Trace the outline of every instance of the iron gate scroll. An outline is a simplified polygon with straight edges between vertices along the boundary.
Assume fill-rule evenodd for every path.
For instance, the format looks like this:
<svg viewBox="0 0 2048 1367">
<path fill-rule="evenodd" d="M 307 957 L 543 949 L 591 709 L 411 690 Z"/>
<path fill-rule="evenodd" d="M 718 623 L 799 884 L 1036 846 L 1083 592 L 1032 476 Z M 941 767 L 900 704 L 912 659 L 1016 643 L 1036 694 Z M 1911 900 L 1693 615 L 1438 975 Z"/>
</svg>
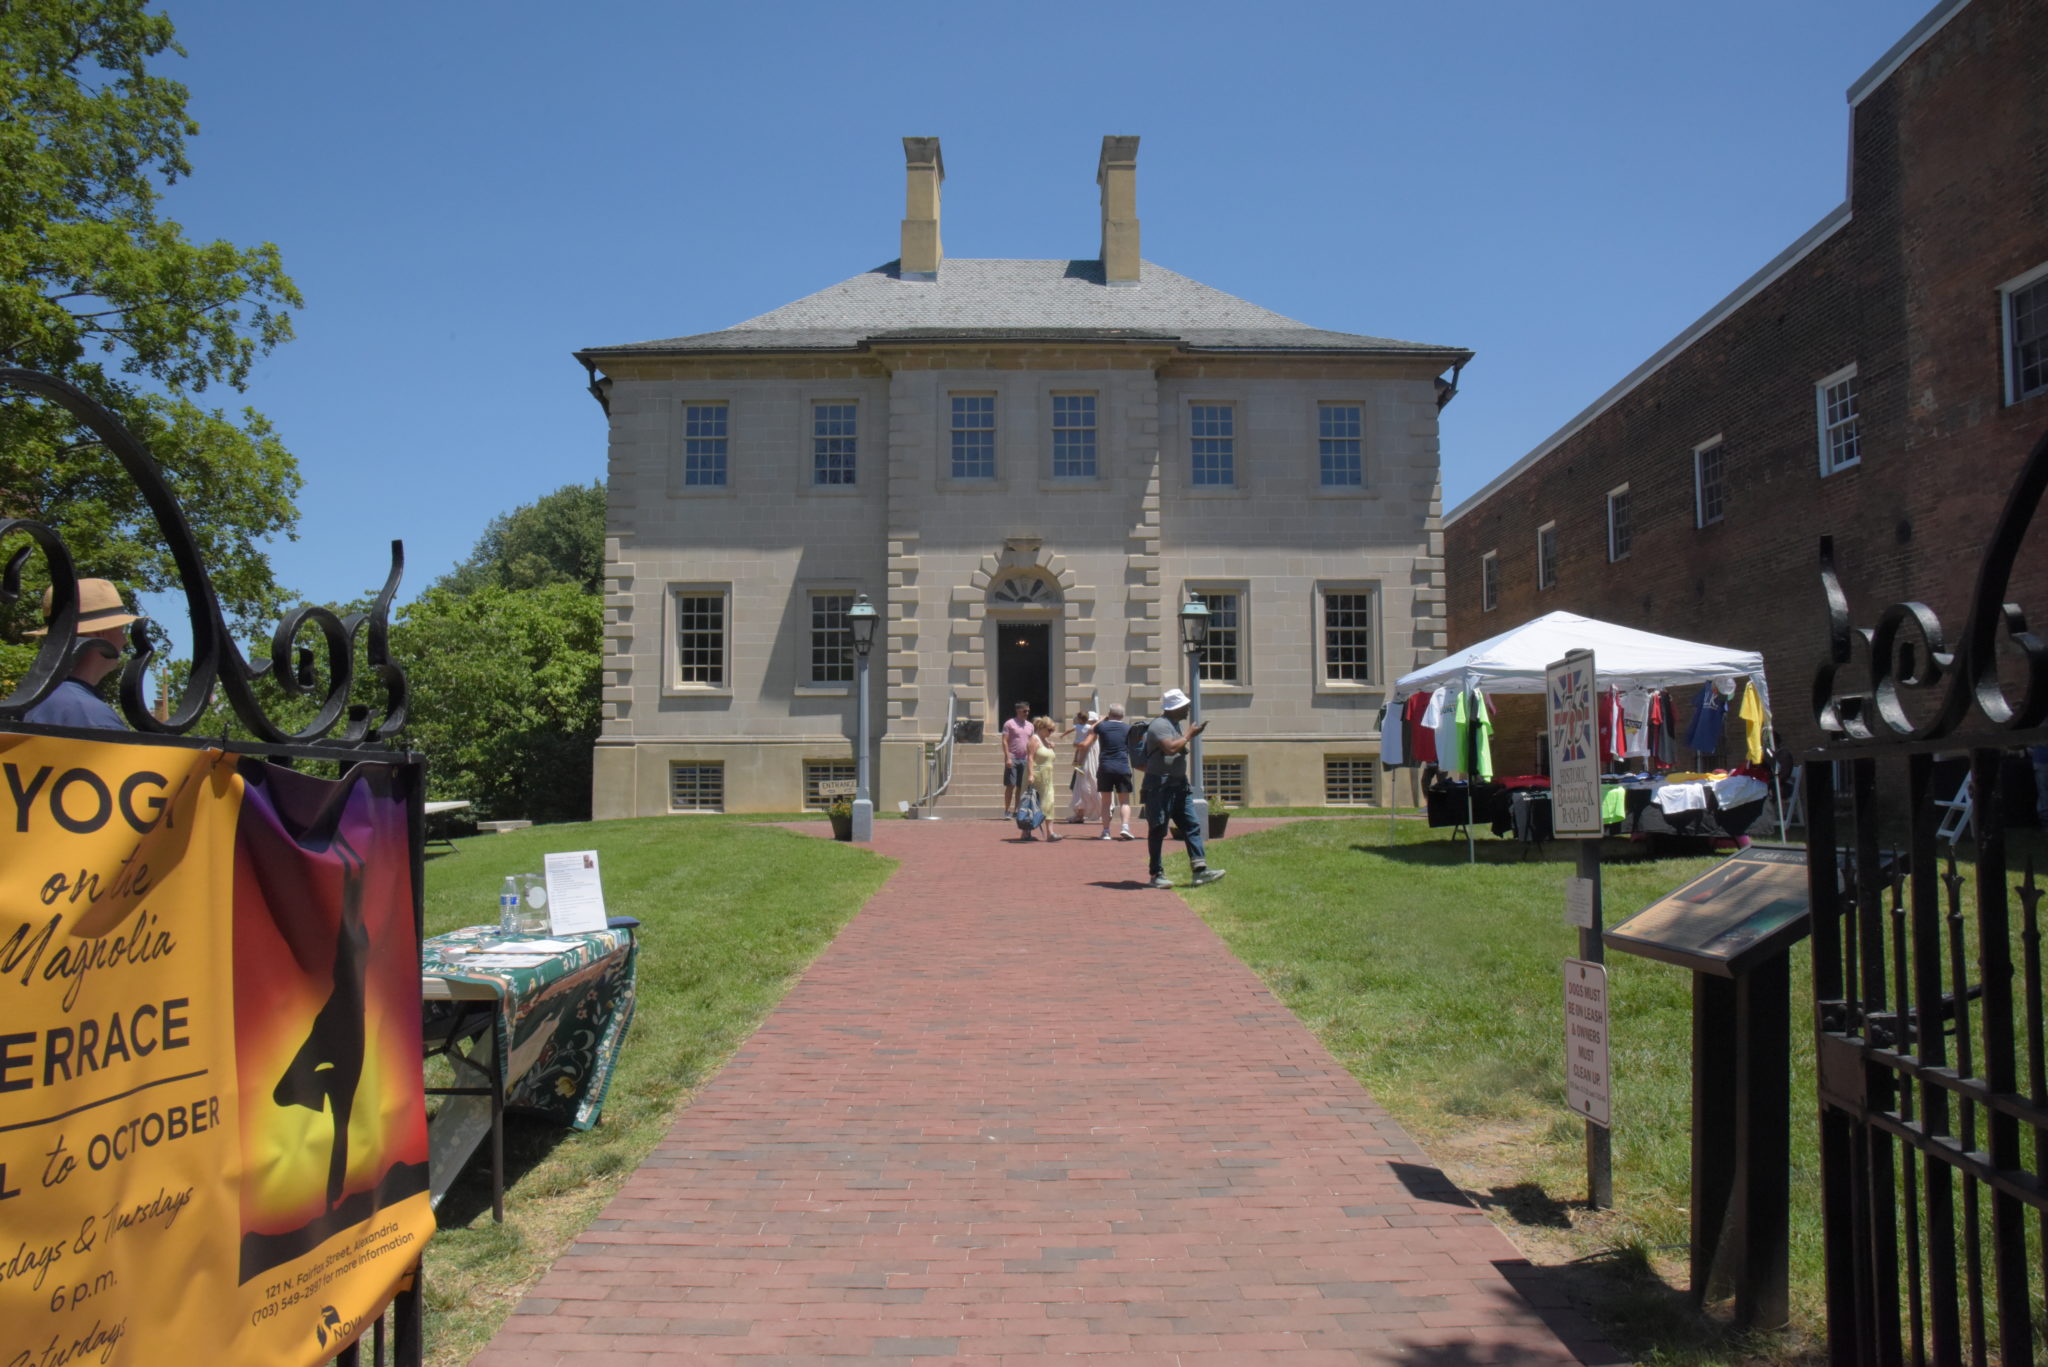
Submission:
<svg viewBox="0 0 2048 1367">
<path fill-rule="evenodd" d="M 83 653 L 110 648 L 79 633 L 78 568 L 58 528 L 28 519 L 0 517 L 0 539 L 29 541 L 0 571 L 0 602 L 18 599 L 29 558 L 40 555 L 51 589 L 49 630 L 20 684 L 0 701 L 0 728 L 20 765 L 7 765 L 17 809 L 9 877 L 41 850 L 60 848 L 47 833 L 24 839 L 37 786 L 42 784 L 58 838 L 86 838 L 101 828 L 60 804 L 67 787 L 81 811 L 90 792 L 132 827 L 132 835 L 115 831 L 123 849 L 140 839 L 118 875 L 81 870 L 70 896 L 15 897 L 0 912 L 20 928 L 0 942 L 7 1002 L 33 1013 L 44 980 L 64 981 L 39 956 L 104 968 L 91 987 L 156 958 L 190 977 L 179 998 L 49 1029 L 48 1058 L 23 1072 L 20 1034 L 0 1061 L 13 1102 L 51 1081 L 60 1062 L 66 1083 L 88 1024 L 100 1031 L 94 1075 L 114 1065 L 121 1022 L 154 1024 L 158 1034 L 118 1046 L 122 1061 L 190 1043 L 178 1076 L 123 1077 L 142 1084 L 56 1114 L 17 1108 L 4 1130 L 45 1137 L 71 1115 L 105 1116 L 132 1095 L 169 1098 L 127 1125 L 100 1124 L 91 1139 L 132 1169 L 144 1163 L 143 1145 L 167 1156 L 179 1144 L 195 1151 L 202 1133 L 222 1131 L 246 1089 L 228 1097 L 245 1074 L 276 1082 L 272 1106 L 330 1115 L 314 1181 L 321 1192 L 301 1224 L 297 1207 L 277 1215 L 275 1190 L 241 1178 L 239 1213 L 231 1186 L 188 1188 L 176 1204 L 118 1205 L 124 1229 L 187 1229 L 202 1221 L 242 1232 L 223 1284 L 292 1306 L 290 1360 L 355 1367 L 368 1344 L 376 1363 L 415 1367 L 422 1359 L 422 1314 L 417 1262 L 401 1262 L 431 1228 L 431 1215 L 404 1228 L 384 1220 L 415 1178 L 409 1164 L 395 1163 L 369 1189 L 348 1158 L 381 1163 L 403 1123 L 373 1109 L 400 1092 L 355 1085 L 372 1067 L 399 1068 L 403 1031 L 368 1031 L 366 1001 L 391 1015 L 407 992 L 415 993 L 422 904 L 424 763 L 392 743 L 406 719 L 407 676 L 388 651 L 389 613 L 403 570 L 401 548 L 394 541 L 390 571 L 371 611 L 342 616 L 322 607 L 300 607 L 273 631 L 267 659 L 251 665 L 234 640 L 183 511 L 154 459 L 115 415 L 69 384 L 34 372 L 0 368 L 0 392 L 31 396 L 62 408 L 120 463 L 151 511 L 180 576 L 192 629 L 189 675 L 165 717 L 154 716 L 144 697 L 153 650 L 145 621 L 128 630 L 133 654 L 120 675 L 119 710 L 133 734 L 36 725 L 20 719 L 68 678 Z M 37 1321 L 37 1350 L 49 1334 L 51 1360 L 111 1356 L 126 1337 L 122 1361 L 219 1360 L 230 1343 L 246 1358 L 251 1326 L 269 1333 L 283 1318 L 271 1313 L 233 1323 L 230 1304 L 201 1305 L 202 1326 L 176 1308 L 177 1333 L 156 1322 L 158 1299 L 130 1323 L 130 1266 L 69 1277 L 48 1304 L 52 1316 L 87 1301 L 76 1324 Z M 245 1003 L 244 978 L 280 955 L 301 967 L 331 964 L 332 984 L 298 1052 L 279 1073 L 271 1048 L 260 1068 L 241 1065 L 244 1041 L 267 1039 L 263 1029 L 237 1030 Z M 358 1319 L 321 1301 L 347 1298 L 320 1290 L 379 1258 Z M 255 685 L 267 676 L 286 698 L 303 701 L 311 719 L 294 727 L 268 715 Z M 217 695 L 255 741 L 195 736 Z M 259 765 L 256 760 L 332 762 L 349 772 L 333 784 Z M 221 787 L 213 778 L 180 786 L 165 776 L 231 771 L 241 784 L 239 803 L 208 798 Z M 223 868 L 252 871 L 242 883 L 261 886 L 261 895 L 232 887 L 229 916 L 217 915 Z M 185 885 L 177 851 L 200 843 L 199 829 L 214 838 Z M 83 1254 L 96 1249 L 93 1216 L 65 1248 Z M 296 638 L 310 631 L 325 646 L 325 670 Z M 92 766 L 133 769 L 128 779 L 110 786 Z M 39 1173 L 42 1188 L 59 1187 L 69 1179 L 52 1165 Z M 296 1278 L 291 1270 L 338 1243 L 340 1250 Z M 191 1293 L 195 1269 L 186 1266 L 166 1287 Z M 282 951 L 267 943 L 247 948 L 262 927 L 278 931 Z M 24 1331 L 23 1318 L 0 1315 L 0 1338 Z M 358 700 L 358 640 L 367 674 L 360 682 L 378 705 Z M 0 1180 L 0 1201 L 19 1194 L 30 1182 Z M 359 1141 L 351 1112 L 373 1111 Z M 309 1142 L 290 1151 L 301 1168 L 316 1147 Z M 196 1190 L 200 1194 L 182 1227 L 174 1222 Z M 169 794 L 137 809 L 136 792 Z M 400 1096 L 394 1110 L 410 1119 L 411 1101 Z M 95 1172 L 116 1167 L 85 1153 Z M 248 1168 L 247 1130 L 236 1153 Z M 108 1214 L 104 1245 L 113 1243 L 114 1215 Z M 238 825 L 212 813 L 233 806 Z M 17 1214 L 13 1232 L 33 1227 Z M 302 1017 L 278 1010 L 265 1020 Z M 135 1148 L 120 1156 L 123 1133 Z M 172 836 L 173 814 L 185 835 Z"/>
<path fill-rule="evenodd" d="M 1804 758 L 1830 1358 L 1836 1364 L 2034 1363 L 2044 1351 L 2038 1329 L 2048 1222 L 2048 1057 L 2044 1057 L 2040 889 L 2030 860 L 2016 887 L 2008 865 L 2002 759 L 2014 747 L 2048 742 L 2048 646 L 2007 598 L 2008 581 L 2048 482 L 2048 433 L 2023 465 L 1979 568 L 1962 635 L 1951 646 L 1935 613 L 1919 602 L 1891 605 L 1871 628 L 1854 628 L 1826 538 L 1820 552 L 1830 651 L 1815 680 L 1814 709 L 1825 743 Z M 1976 822 L 1972 867 L 1959 870 L 1954 849 L 1937 862 L 1936 753 L 1968 752 Z"/>
</svg>

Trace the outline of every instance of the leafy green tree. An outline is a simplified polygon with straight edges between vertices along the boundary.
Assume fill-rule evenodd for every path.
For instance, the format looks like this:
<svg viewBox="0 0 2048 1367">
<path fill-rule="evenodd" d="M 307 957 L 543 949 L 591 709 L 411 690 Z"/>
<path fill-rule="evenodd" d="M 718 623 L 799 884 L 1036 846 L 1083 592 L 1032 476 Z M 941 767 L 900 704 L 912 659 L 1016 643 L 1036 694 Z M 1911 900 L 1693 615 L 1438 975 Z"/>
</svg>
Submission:
<svg viewBox="0 0 2048 1367">
<path fill-rule="evenodd" d="M 591 594 L 601 591 L 606 513 L 605 487 L 601 481 L 586 485 L 566 485 L 538 500 L 492 520 L 470 556 L 438 583 L 464 594 L 488 585 L 517 590 L 557 583 L 575 584 Z"/>
<path fill-rule="evenodd" d="M 222 602 L 238 626 L 265 627 L 284 601 L 263 549 L 265 538 L 294 532 L 300 478 L 296 463 L 260 413 L 206 407 L 194 398 L 216 384 L 243 389 L 254 361 L 291 335 L 289 311 L 302 303 L 273 246 L 190 241 L 179 224 L 159 215 L 160 191 L 190 173 L 184 139 L 197 133 L 183 85 L 152 72 L 150 62 L 168 51 L 182 56 L 169 18 L 146 12 L 144 0 L 0 0 L 0 365 L 35 369 L 66 379 L 118 414 L 156 458 L 185 509 Z M 0 404 L 0 513 L 45 521 L 61 530 L 83 571 L 135 588 L 160 589 L 176 583 L 175 569 L 147 507 L 113 458 L 53 405 L 14 396 Z M 10 625 L 18 629 L 34 616 L 34 601 L 16 606 Z"/>
<path fill-rule="evenodd" d="M 593 747 L 599 726 L 603 601 L 574 583 L 557 582 L 517 591 L 489 584 L 467 594 L 436 585 L 415 602 L 393 632 L 393 650 L 408 671 L 412 701 L 405 742 L 428 757 L 430 791 L 436 799 L 468 799 L 479 818 L 523 818 L 538 821 L 583 820 L 589 818 Z"/>
</svg>

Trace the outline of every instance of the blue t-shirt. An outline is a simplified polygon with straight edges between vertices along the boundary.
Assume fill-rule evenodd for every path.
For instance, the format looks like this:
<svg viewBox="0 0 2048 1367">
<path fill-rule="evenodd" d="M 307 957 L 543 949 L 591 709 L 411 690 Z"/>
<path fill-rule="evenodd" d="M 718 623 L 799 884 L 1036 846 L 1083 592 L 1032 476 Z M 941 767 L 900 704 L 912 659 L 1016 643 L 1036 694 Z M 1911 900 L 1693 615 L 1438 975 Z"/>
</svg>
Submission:
<svg viewBox="0 0 2048 1367">
<path fill-rule="evenodd" d="M 1098 773 L 1129 774 L 1130 767 L 1127 747 L 1129 728 L 1126 722 L 1118 719 L 1106 719 L 1096 725 L 1098 756 Z"/>
<path fill-rule="evenodd" d="M 24 721 L 40 724 L 86 728 L 126 730 L 126 726 L 117 713 L 91 689 L 75 678 L 66 678 L 49 697 L 24 714 Z"/>
</svg>

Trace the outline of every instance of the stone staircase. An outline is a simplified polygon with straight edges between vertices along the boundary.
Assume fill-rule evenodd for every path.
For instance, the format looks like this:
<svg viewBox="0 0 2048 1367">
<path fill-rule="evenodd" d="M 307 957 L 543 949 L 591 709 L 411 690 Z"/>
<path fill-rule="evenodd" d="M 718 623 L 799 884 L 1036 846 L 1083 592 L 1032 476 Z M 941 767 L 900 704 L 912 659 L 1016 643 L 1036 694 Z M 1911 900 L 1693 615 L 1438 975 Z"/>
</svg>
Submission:
<svg viewBox="0 0 2048 1367">
<path fill-rule="evenodd" d="M 940 820 L 1003 820 L 1002 751 L 1000 744 L 985 743 L 956 745 L 954 777 L 947 792 L 936 804 L 932 814 Z M 1055 772 L 1055 811 L 1049 815 L 1064 827 L 1070 808 L 1067 785 L 1071 766 L 1063 747 Z"/>
</svg>

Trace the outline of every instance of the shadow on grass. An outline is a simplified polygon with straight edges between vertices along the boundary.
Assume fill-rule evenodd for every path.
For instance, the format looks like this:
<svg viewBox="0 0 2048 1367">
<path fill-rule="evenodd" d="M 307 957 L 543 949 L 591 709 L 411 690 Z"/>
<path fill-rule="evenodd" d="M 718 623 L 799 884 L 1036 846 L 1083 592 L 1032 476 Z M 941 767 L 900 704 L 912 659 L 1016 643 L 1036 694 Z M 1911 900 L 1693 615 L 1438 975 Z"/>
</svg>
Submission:
<svg viewBox="0 0 2048 1367">
<path fill-rule="evenodd" d="M 507 1114 L 504 1126 L 504 1187 L 509 1199 L 513 1189 L 564 1142 L 576 1134 L 565 1125 L 531 1116 Z M 488 1134 L 436 1209 L 437 1223 L 443 1228 L 463 1228 L 480 1219 L 488 1224 L 492 1206 L 490 1144 Z"/>
</svg>

